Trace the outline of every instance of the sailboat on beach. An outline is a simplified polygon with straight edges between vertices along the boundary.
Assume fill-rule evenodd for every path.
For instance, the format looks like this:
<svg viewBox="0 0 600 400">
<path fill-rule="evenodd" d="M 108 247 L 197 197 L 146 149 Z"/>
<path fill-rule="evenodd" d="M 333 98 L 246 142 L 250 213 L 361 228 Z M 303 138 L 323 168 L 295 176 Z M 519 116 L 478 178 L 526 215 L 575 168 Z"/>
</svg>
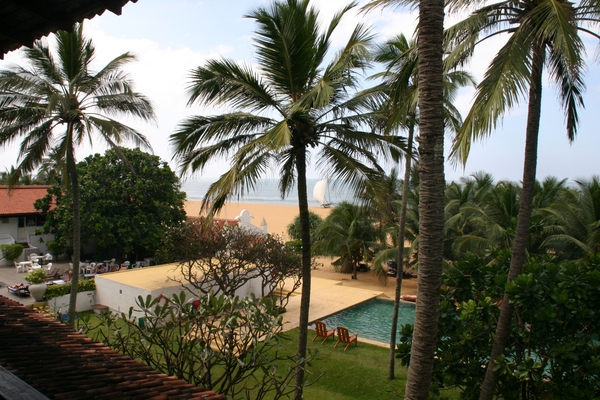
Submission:
<svg viewBox="0 0 600 400">
<path fill-rule="evenodd" d="M 331 207 L 332 203 L 328 200 L 326 196 L 327 188 L 327 178 L 320 180 L 315 184 L 313 191 L 313 196 L 315 201 L 321 204 L 322 207 L 327 208 Z"/>
</svg>

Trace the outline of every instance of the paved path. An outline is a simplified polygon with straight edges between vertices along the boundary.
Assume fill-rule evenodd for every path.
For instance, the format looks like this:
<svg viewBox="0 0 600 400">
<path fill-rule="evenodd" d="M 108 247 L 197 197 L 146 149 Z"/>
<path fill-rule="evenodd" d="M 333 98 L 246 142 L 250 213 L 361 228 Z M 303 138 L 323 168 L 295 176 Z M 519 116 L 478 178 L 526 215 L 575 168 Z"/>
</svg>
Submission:
<svg viewBox="0 0 600 400">
<path fill-rule="evenodd" d="M 28 284 L 24 279 L 25 273 L 17 273 L 15 266 L 2 266 L 0 269 L 0 282 L 2 282 L 0 289 L 0 294 L 13 300 L 25 305 L 30 305 L 36 303 L 32 296 L 27 297 L 23 297 L 15 295 L 8 291 L 7 286 L 11 286 L 20 283 Z M 53 267 L 59 267 L 60 271 L 64 273 L 65 269 L 69 267 L 67 262 L 53 262 Z M 63 278 L 67 278 L 67 273 L 63 274 Z"/>
</svg>

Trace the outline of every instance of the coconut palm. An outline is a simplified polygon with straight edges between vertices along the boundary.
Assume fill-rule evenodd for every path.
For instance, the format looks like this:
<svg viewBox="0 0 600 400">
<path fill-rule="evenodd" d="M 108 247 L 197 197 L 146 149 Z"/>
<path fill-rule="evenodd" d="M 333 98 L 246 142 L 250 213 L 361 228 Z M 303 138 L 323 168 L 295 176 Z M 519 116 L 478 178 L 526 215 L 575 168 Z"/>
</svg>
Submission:
<svg viewBox="0 0 600 400">
<path fill-rule="evenodd" d="M 401 127 L 405 128 L 408 132 L 407 152 L 402 200 L 399 217 L 398 240 L 397 260 L 401 272 L 403 268 L 403 261 L 407 204 L 413 152 L 413 140 L 418 122 L 418 59 L 416 42 L 407 40 L 405 36 L 401 34 L 378 46 L 374 53 L 375 60 L 385 64 L 386 71 L 373 77 L 384 80 L 378 89 L 388 96 L 382 106 L 382 113 L 385 119 L 385 131 L 395 131 Z M 462 120 L 459 112 L 452 103 L 459 88 L 468 85 L 476 85 L 473 78 L 468 72 L 457 70 L 451 70 L 455 66 L 447 65 L 444 75 L 444 111 L 446 127 L 451 131 L 456 132 L 460 127 Z M 397 313 L 399 308 L 402 274 L 398 274 L 396 280 L 396 305 L 392 319 L 392 329 L 390 345 L 389 380 L 394 378 L 394 359 Z"/>
<path fill-rule="evenodd" d="M 509 274 L 509 281 L 519 274 L 524 263 L 534 192 L 537 161 L 537 146 L 540 122 L 543 73 L 544 68 L 548 68 L 550 80 L 560 86 L 559 94 L 566 117 L 567 136 L 570 141 L 574 140 L 577 130 L 578 117 L 577 108 L 583 105 L 582 94 L 584 84 L 582 76 L 584 68 L 583 54 L 585 49 L 578 32 L 584 32 L 599 37 L 592 29 L 596 28 L 600 19 L 600 4 L 594 0 L 580 1 L 578 5 L 570 1 L 558 0 L 502 1 L 491 4 L 483 0 L 459 0 L 456 5 L 478 7 L 470 16 L 449 29 L 447 33 L 455 45 L 454 56 L 460 60 L 471 55 L 476 45 L 503 32 L 508 39 L 492 61 L 478 87 L 472 108 L 454 145 L 453 153 L 461 162 L 465 163 L 472 141 L 491 134 L 498 120 L 509 109 L 517 104 L 521 96 L 527 96 L 528 107 L 522 194 Z M 502 353 L 506 343 L 513 311 L 512 302 L 506 297 L 503 302 L 492 352 L 480 399 L 491 399 L 495 389 L 498 370 L 494 367 L 497 357 Z"/>
<path fill-rule="evenodd" d="M 296 185 L 302 234 L 303 277 L 297 358 L 299 362 L 296 377 L 296 398 L 301 398 L 304 374 L 310 294 L 311 251 L 306 176 L 306 171 L 312 156 L 328 178 L 345 182 L 351 187 L 359 187 L 364 176 L 375 176 L 381 169 L 376 165 L 385 147 L 380 137 L 359 127 L 361 119 L 347 116 L 360 105 L 358 100 L 348 98 L 349 91 L 356 87 L 358 74 L 367 64 L 372 36 L 364 25 L 357 25 L 345 46 L 332 58 L 328 57 L 332 35 L 343 17 L 355 4 L 351 4 L 336 14 L 323 31 L 319 27 L 318 14 L 306 0 L 282 0 L 258 8 L 247 14 L 258 24 L 254 40 L 258 71 L 251 66 L 226 59 L 212 60 L 192 71 L 189 89 L 189 104 L 200 102 L 229 108 L 227 113 L 213 116 L 195 116 L 182 121 L 170 138 L 182 174 L 201 170 L 214 159 L 225 158 L 231 162 L 230 167 L 207 191 L 202 208 L 214 211 L 221 209 L 228 198 L 241 195 L 254 187 L 267 170 L 275 170 L 279 177 L 279 187 L 282 197 Z"/>
<path fill-rule="evenodd" d="M 121 69 L 123 65 L 135 59 L 130 53 L 125 53 L 114 59 L 98 72 L 89 69 L 95 53 L 94 43 L 83 35 L 83 25 L 75 24 L 72 32 L 60 31 L 56 34 L 56 48 L 53 54 L 46 41 L 36 41 L 32 48 L 24 49 L 24 56 L 30 65 L 29 69 L 17 66 L 0 72 L 0 145 L 5 145 L 21 138 L 19 162 L 13 179 L 34 171 L 43 161 L 45 156 L 55 152 L 64 169 L 63 175 L 68 176 L 73 196 L 73 271 L 71 297 L 69 309 L 70 323 L 73 324 L 79 272 L 80 240 L 79 184 L 76 169 L 76 148 L 85 141 L 92 144 L 96 134 L 103 141 L 118 150 L 117 145 L 128 138 L 137 146 L 151 147 L 145 137 L 135 130 L 115 120 L 111 116 L 122 115 L 138 117 L 144 120 L 151 120 L 155 117 L 152 107 L 147 98 L 133 90 L 133 83 Z"/>
<path fill-rule="evenodd" d="M 369 217 L 366 209 L 357 205 L 346 202 L 340 202 L 324 220 L 319 227 L 318 234 L 320 238 L 315 244 L 321 254 L 340 257 L 337 262 L 343 273 L 353 273 L 352 279 L 357 279 L 357 265 L 362 261 L 366 262 L 370 261 L 373 255 L 381 246 L 382 238 L 379 231 Z"/>
<path fill-rule="evenodd" d="M 420 192 L 419 227 L 420 231 L 418 292 L 415 319 L 414 334 L 419 340 L 413 340 L 405 398 L 410 399 L 428 399 L 432 375 L 439 311 L 439 292 L 441 284 L 443 241 L 444 189 L 445 184 L 443 143 L 444 135 L 444 54 L 443 50 L 444 0 L 373 0 L 366 6 L 366 10 L 381 6 L 396 7 L 407 5 L 419 5 L 419 23 L 417 31 L 418 81 L 419 92 L 418 99 L 420 115 L 419 167 L 420 181 Z"/>
<path fill-rule="evenodd" d="M 551 232 L 545 240 L 544 245 L 563 257 L 569 259 L 581 258 L 589 254 L 594 254 L 600 252 L 600 180 L 599 176 L 594 176 L 591 181 L 576 181 L 578 186 L 577 190 L 562 190 L 562 197 L 549 206 L 543 209 L 544 218 L 551 224 Z"/>
</svg>

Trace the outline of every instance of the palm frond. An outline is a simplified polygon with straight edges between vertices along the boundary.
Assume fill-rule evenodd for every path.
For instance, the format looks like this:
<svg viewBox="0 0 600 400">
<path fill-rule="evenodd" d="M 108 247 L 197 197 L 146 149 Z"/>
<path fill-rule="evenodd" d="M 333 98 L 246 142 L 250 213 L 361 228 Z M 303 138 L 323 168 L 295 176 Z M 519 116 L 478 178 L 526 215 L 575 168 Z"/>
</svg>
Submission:
<svg viewBox="0 0 600 400">
<path fill-rule="evenodd" d="M 532 36 L 528 33 L 520 30 L 511 36 L 495 57 L 478 88 L 472 107 L 455 139 L 450 156 L 464 165 L 468 157 L 472 142 L 480 138 L 490 135 L 496 127 L 497 122 L 506 112 L 517 104 L 520 97 L 525 94 L 529 83 L 531 59 L 530 48 Z"/>
<path fill-rule="evenodd" d="M 248 66 L 240 65 L 230 60 L 225 59 L 221 60 L 211 60 L 203 67 L 199 67 L 192 71 L 190 77 L 191 81 L 186 91 L 189 97 L 188 105 L 198 102 L 205 102 L 209 104 L 226 104 L 232 107 L 256 112 L 272 107 L 278 110 L 282 114 L 284 113 L 271 90 L 265 86 L 257 74 Z"/>
</svg>

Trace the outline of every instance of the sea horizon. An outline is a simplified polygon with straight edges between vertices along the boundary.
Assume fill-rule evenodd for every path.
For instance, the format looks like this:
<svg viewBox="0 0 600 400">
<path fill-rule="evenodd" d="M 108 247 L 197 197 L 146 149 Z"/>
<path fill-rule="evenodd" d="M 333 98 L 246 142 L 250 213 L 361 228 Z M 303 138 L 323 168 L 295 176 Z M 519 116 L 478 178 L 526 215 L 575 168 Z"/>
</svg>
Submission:
<svg viewBox="0 0 600 400">
<path fill-rule="evenodd" d="M 297 190 L 295 186 L 286 197 L 282 199 L 279 192 L 277 179 L 265 178 L 259 180 L 256 190 L 246 193 L 240 198 L 233 197 L 228 200 L 232 202 L 264 204 L 298 205 Z M 186 194 L 188 201 L 202 201 L 211 184 L 215 182 L 218 178 L 193 178 L 182 182 L 182 189 Z M 334 204 L 344 201 L 352 201 L 353 198 L 347 189 L 343 190 L 333 185 L 329 185 L 326 195 L 328 202 Z M 313 197 L 313 189 L 315 185 L 320 179 L 313 178 L 307 180 L 307 192 L 309 206 L 321 206 L 321 204 L 315 201 Z"/>
</svg>

